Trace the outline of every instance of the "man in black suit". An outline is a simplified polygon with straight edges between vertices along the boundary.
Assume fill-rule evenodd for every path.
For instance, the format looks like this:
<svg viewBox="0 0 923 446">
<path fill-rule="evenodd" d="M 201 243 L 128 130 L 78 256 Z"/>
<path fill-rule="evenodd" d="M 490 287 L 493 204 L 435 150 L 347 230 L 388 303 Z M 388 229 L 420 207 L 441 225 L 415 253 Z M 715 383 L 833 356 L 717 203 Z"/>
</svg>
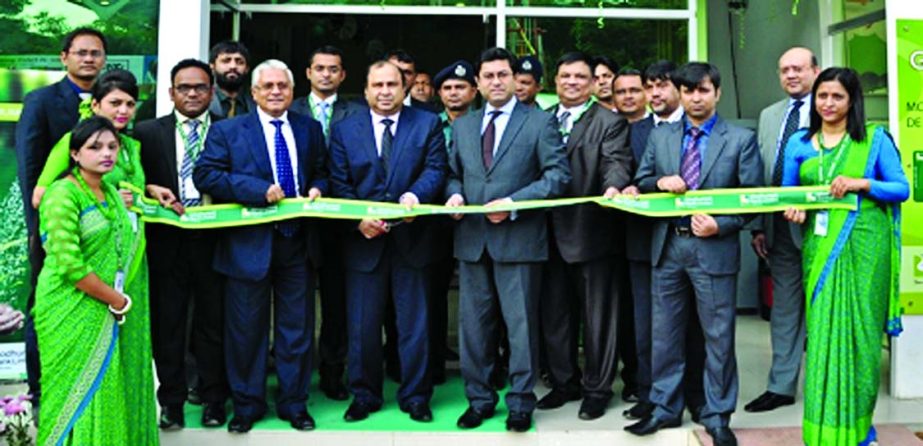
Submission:
<svg viewBox="0 0 923 446">
<path fill-rule="evenodd" d="M 321 238 L 323 262 L 318 269 L 321 304 L 321 327 L 318 341 L 320 388 L 329 399 L 344 400 L 348 398 L 348 392 L 343 382 L 346 363 L 347 347 L 345 278 L 343 262 L 342 245 L 339 237 L 327 236 Z M 322 46 L 312 52 L 306 74 L 312 89 L 308 96 L 295 99 L 289 110 L 311 117 L 320 122 L 325 136 L 329 141 L 330 129 L 339 122 L 362 108 L 340 97 L 338 93 L 339 87 L 346 77 L 341 49 L 331 46 Z M 325 234 L 337 234 L 344 222 L 336 220 L 322 220 L 317 224 Z"/>
<path fill-rule="evenodd" d="M 89 91 L 106 62 L 107 42 L 101 32 L 91 28 L 78 28 L 67 34 L 63 42 L 60 59 L 66 70 L 66 75 L 62 80 L 52 85 L 38 89 L 26 95 L 20 117 L 15 129 L 15 145 L 17 157 L 17 172 L 22 193 L 28 236 L 32 291 L 27 302 L 27 316 L 34 301 L 34 288 L 44 260 L 44 253 L 38 233 L 38 217 L 36 209 L 32 206 L 32 195 L 38 179 L 54 144 L 78 122 L 78 107 L 81 100 L 91 97 Z M 37 410 L 41 393 L 39 379 L 40 375 L 38 345 L 31 317 L 27 317 L 25 327 L 26 360 L 28 381 L 33 405 Z"/>
<path fill-rule="evenodd" d="M 214 45 L 209 51 L 209 63 L 214 73 L 217 86 L 209 107 L 210 112 L 221 119 L 234 117 L 245 114 L 255 109 L 255 103 L 246 85 L 247 76 L 250 71 L 250 54 L 247 48 L 241 42 L 226 40 Z"/>
<path fill-rule="evenodd" d="M 217 235 L 215 231 L 179 229 L 168 225 L 147 225 L 147 248 L 151 277 L 156 279 L 150 281 L 153 354 L 160 386 L 157 395 L 161 408 L 160 427 L 165 430 L 181 428 L 185 425 L 183 406 L 188 395 L 184 355 L 188 330 L 198 375 L 198 393 L 203 403 L 202 424 L 207 427 L 222 426 L 226 420 L 225 405 L 228 394 L 223 351 L 223 280 L 211 266 Z M 205 62 L 186 58 L 172 68 L 170 94 L 175 111 L 159 118 L 138 123 L 133 134 L 141 143 L 141 160 L 148 182 L 167 186 L 181 205 L 186 208 L 207 204 L 210 199 L 201 195 L 192 182 L 192 169 L 202 150 L 210 126 L 217 118 L 208 111 L 213 89 L 213 73 Z M 194 308 L 191 328 L 188 324 L 190 306 Z"/>
<path fill-rule="evenodd" d="M 542 334 L 553 389 L 536 404 L 539 409 L 557 408 L 569 401 L 583 399 L 578 415 L 580 419 L 591 420 L 603 416 L 612 394 L 611 389 L 617 365 L 616 344 L 618 299 L 624 276 L 613 272 L 624 269 L 624 228 L 616 213 L 593 204 L 551 209 L 549 222 L 550 228 L 549 259 L 545 266 L 545 277 L 540 308 Z M 567 53 L 557 61 L 555 81 L 559 104 L 547 110 L 556 116 L 565 144 L 573 178 L 563 195 L 573 197 L 607 194 L 612 195 L 628 185 L 631 178 L 627 120 L 598 104 L 590 102 L 593 77 L 590 58 L 581 53 Z M 581 321 L 584 327 L 583 338 L 585 361 L 583 378 L 578 363 L 578 344 Z"/>
<path fill-rule="evenodd" d="M 317 231 L 310 218 L 222 229 L 216 246 L 213 266 L 225 279 L 225 357 L 228 379 L 234 404 L 234 416 L 228 425 L 229 432 L 245 433 L 268 412 L 265 391 L 270 327 L 274 332 L 273 351 L 279 384 L 275 413 L 297 430 L 312 430 L 316 425 L 306 408 L 311 372 L 311 358 L 314 330 L 313 266 L 319 262 L 320 252 Z M 210 194 L 216 202 L 237 203 L 252 207 L 269 207 L 285 198 L 304 197 L 312 201 L 326 191 L 327 183 L 324 137 L 320 124 L 308 117 L 288 111 L 292 99 L 293 75 L 283 62 L 271 59 L 255 67 L 251 88 L 258 108 L 253 112 L 217 123 L 210 130 L 204 150 L 193 171 L 194 185 L 199 191 Z"/>
</svg>

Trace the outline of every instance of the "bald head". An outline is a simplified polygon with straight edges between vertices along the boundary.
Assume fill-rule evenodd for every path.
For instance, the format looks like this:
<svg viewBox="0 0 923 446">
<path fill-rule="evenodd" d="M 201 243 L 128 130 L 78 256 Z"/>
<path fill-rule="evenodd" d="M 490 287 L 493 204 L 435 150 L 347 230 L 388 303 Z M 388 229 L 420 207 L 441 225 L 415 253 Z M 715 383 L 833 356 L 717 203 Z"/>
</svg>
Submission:
<svg viewBox="0 0 923 446">
<path fill-rule="evenodd" d="M 803 47 L 793 47 L 785 52 L 780 58 L 778 71 L 781 85 L 788 95 L 793 98 L 801 98 L 810 93 L 813 83 L 819 72 L 816 59 L 812 51 Z"/>
</svg>

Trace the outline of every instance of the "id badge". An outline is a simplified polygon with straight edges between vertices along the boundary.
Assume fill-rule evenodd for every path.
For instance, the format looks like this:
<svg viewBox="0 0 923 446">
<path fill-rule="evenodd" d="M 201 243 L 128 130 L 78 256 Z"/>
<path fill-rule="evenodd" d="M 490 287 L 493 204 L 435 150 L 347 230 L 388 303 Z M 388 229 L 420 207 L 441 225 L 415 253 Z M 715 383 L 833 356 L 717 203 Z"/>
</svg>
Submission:
<svg viewBox="0 0 923 446">
<path fill-rule="evenodd" d="M 139 229 L 138 226 L 138 214 L 129 211 L 128 216 L 131 223 L 133 232 L 137 233 Z"/>
<path fill-rule="evenodd" d="M 200 199 L 201 197 L 200 193 L 195 186 L 194 182 L 191 177 L 184 179 L 183 188 L 184 198 L 189 199 Z"/>
<path fill-rule="evenodd" d="M 125 277 L 125 273 L 121 269 L 116 272 L 113 287 L 118 293 L 124 293 Z"/>
<path fill-rule="evenodd" d="M 815 217 L 814 234 L 821 237 L 826 237 L 828 232 L 829 222 L 829 211 L 818 211 Z"/>
</svg>

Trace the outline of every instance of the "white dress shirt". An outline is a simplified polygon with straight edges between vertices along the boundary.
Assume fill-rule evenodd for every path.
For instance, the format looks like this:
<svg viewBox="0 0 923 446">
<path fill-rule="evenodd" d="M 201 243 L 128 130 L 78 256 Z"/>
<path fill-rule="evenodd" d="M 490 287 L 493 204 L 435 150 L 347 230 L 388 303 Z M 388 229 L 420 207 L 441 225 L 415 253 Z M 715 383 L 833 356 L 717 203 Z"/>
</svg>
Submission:
<svg viewBox="0 0 923 446">
<path fill-rule="evenodd" d="M 673 123 L 679 121 L 682 117 L 684 113 L 684 109 L 679 105 L 670 116 L 665 119 L 656 114 L 657 113 L 653 114 L 654 124 L 655 127 L 663 123 Z"/>
<path fill-rule="evenodd" d="M 557 108 L 556 118 L 561 125 L 561 117 L 565 112 L 569 113 L 567 119 L 564 123 L 562 130 L 568 134 L 571 132 L 575 123 L 575 119 L 579 118 L 586 103 L 587 102 L 571 107 L 565 107 L 559 104 Z"/>
<path fill-rule="evenodd" d="M 491 119 L 491 111 L 498 110 L 502 113 L 494 119 L 495 133 L 493 153 L 495 155 L 512 112 L 516 104 L 517 100 L 513 95 L 507 103 L 498 108 L 494 107 L 489 103 L 487 103 L 482 121 L 481 131 L 481 135 L 483 135 Z"/>
<path fill-rule="evenodd" d="M 262 126 L 271 164 L 272 171 L 275 184 L 279 184 L 275 148 L 275 136 L 276 128 L 271 121 L 278 120 L 282 121 L 281 131 L 287 147 L 293 173 L 296 193 L 300 196 L 300 186 L 298 183 L 298 157 L 295 139 L 290 123 L 288 120 L 287 111 L 277 118 L 270 116 L 257 106 L 257 113 Z"/>
<path fill-rule="evenodd" d="M 812 95 L 809 94 L 800 99 L 796 99 L 790 97 L 781 121 L 776 143 L 777 149 L 777 153 L 784 132 L 785 126 L 789 116 L 793 110 L 794 102 L 801 99 L 803 102 L 799 109 L 799 122 L 798 129 L 810 127 L 810 112 L 812 101 Z"/>
<path fill-rule="evenodd" d="M 391 115 L 386 116 L 378 114 L 370 109 L 370 112 L 372 121 L 377 153 L 380 158 L 381 154 L 381 147 L 382 139 L 385 129 L 385 125 L 381 122 L 385 119 L 391 119 L 393 122 L 390 127 L 392 138 L 395 136 L 400 113 L 399 111 Z"/>
<path fill-rule="evenodd" d="M 177 183 L 179 186 L 180 200 L 187 198 L 200 198 L 203 205 L 211 204 L 211 198 L 207 195 L 200 195 L 193 182 L 189 181 L 186 185 L 180 173 L 180 172 L 186 153 L 186 143 L 178 127 L 174 129 L 175 138 L 175 153 L 177 172 Z M 200 154 L 204 147 L 205 139 L 211 123 L 210 120 L 208 110 L 195 117 L 189 117 L 182 114 L 178 111 L 174 110 L 176 122 L 182 127 L 183 132 L 188 136 L 191 130 L 187 122 L 196 118 L 199 122 L 198 128 L 200 145 L 198 148 Z"/>
</svg>

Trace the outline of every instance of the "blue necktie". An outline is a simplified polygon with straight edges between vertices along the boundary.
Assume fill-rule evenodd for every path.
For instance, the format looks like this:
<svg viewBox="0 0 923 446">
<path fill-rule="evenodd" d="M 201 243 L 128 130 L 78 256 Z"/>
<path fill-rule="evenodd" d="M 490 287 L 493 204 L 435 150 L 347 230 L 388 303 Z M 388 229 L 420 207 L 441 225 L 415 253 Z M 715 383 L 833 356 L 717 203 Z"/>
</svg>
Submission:
<svg viewBox="0 0 923 446">
<path fill-rule="evenodd" d="M 782 136 L 778 150 L 777 158 L 774 165 L 772 177 L 772 186 L 781 186 L 784 171 L 785 149 L 787 143 L 791 136 L 800 126 L 800 108 L 804 101 L 800 100 L 796 100 L 793 104 L 790 112 L 785 123 Z"/>
<path fill-rule="evenodd" d="M 291 159 L 289 155 L 288 147 L 282 132 L 283 121 L 277 119 L 271 121 L 275 128 L 274 143 L 275 147 L 276 169 L 277 178 L 280 186 L 285 194 L 286 198 L 293 198 L 297 197 L 294 175 Z M 279 230 L 284 236 L 289 237 L 293 236 L 297 230 L 297 224 L 291 221 L 280 222 L 277 226 Z"/>
<path fill-rule="evenodd" d="M 319 114 L 318 119 L 322 127 L 322 130 L 325 136 L 329 136 L 329 116 L 328 112 L 329 104 L 323 101 L 318 104 Z"/>
<path fill-rule="evenodd" d="M 699 189 L 700 183 L 701 167 L 702 161 L 698 143 L 701 132 L 700 128 L 692 127 L 689 129 L 690 137 L 686 145 L 681 164 L 681 176 L 690 191 Z"/>
<path fill-rule="evenodd" d="M 200 140 L 198 129 L 200 122 L 195 119 L 187 120 L 189 131 L 185 138 L 185 150 L 180 170 L 182 199 L 182 203 L 184 207 L 196 206 L 201 205 L 201 198 L 187 198 L 188 193 L 185 189 L 191 177 L 195 163 L 199 154 L 196 149 Z"/>
</svg>

